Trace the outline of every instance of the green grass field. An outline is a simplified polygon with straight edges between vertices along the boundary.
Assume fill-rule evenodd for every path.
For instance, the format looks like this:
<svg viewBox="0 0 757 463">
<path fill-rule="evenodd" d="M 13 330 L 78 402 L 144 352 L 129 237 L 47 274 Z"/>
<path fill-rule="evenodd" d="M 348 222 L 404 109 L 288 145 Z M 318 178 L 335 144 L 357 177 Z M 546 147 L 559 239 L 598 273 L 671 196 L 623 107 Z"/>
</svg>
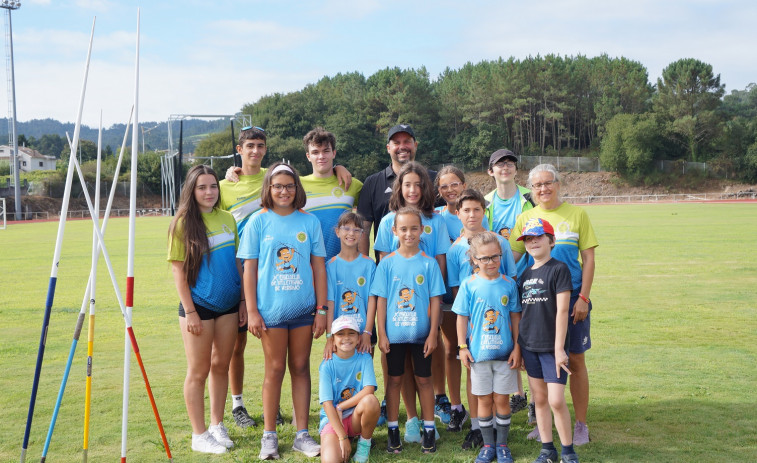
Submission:
<svg viewBox="0 0 757 463">
<path fill-rule="evenodd" d="M 648 204 L 587 207 L 599 240 L 596 277 L 593 292 L 593 349 L 587 353 L 591 384 L 589 423 L 593 442 L 577 449 L 582 462 L 671 461 L 683 460 L 746 461 L 757 455 L 757 417 L 754 396 L 757 350 L 757 269 L 756 254 L 757 204 Z M 12 225 L 0 232 L 0 358 L 2 369 L 0 376 L 0 461 L 17 461 L 20 454 L 58 222 Z M 262 431 L 229 429 L 238 447 L 226 456 L 198 455 L 189 450 L 191 432 L 182 397 L 185 360 L 176 315 L 177 299 L 164 251 L 169 218 L 139 218 L 133 325 L 175 461 L 255 461 Z M 71 221 L 67 225 L 27 461 L 37 460 L 41 453 L 71 342 L 90 264 L 91 222 Z M 124 324 L 103 261 L 99 261 L 89 461 L 114 461 L 120 454 L 121 402 Z M 81 460 L 87 332 L 85 323 L 48 456 L 53 461 Z M 128 461 L 166 461 L 163 448 L 136 362 L 132 361 Z M 443 433 L 436 456 L 421 456 L 418 445 L 408 445 L 399 458 L 385 454 L 386 428 L 377 430 L 378 447 L 372 452 L 372 461 L 472 461 L 476 455 L 459 449 L 464 434 Z M 263 361 L 258 341 L 251 337 L 247 353 L 246 402 L 254 417 L 259 418 Z M 119 284 L 124 290 L 128 220 L 113 219 L 106 237 Z M 540 444 L 524 439 L 531 428 L 525 425 L 525 412 L 514 416 L 509 445 L 517 462 L 531 462 L 538 453 Z M 312 355 L 313 384 L 310 429 L 315 434 L 317 419 L 317 368 L 324 340 L 315 341 Z M 294 428 L 287 424 L 279 433 L 283 460 L 308 461 L 290 450 Z M 282 402 L 285 416 L 292 417 L 288 381 Z M 227 405 L 226 425 L 233 422 Z"/>
</svg>

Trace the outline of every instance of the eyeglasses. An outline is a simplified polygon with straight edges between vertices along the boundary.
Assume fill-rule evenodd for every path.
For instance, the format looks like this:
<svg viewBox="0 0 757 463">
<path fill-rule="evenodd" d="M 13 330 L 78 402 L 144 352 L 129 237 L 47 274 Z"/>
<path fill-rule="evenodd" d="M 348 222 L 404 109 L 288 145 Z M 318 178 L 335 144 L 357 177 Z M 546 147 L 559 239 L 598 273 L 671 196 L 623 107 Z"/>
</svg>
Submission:
<svg viewBox="0 0 757 463">
<path fill-rule="evenodd" d="M 538 190 L 542 189 L 544 187 L 551 189 L 553 184 L 558 182 L 555 180 L 551 181 L 548 181 L 540 183 L 534 184 L 532 186 L 533 189 Z"/>
<path fill-rule="evenodd" d="M 280 192 L 284 190 L 285 189 L 290 192 L 292 192 L 296 191 L 297 185 L 293 183 L 292 183 L 284 185 L 285 184 L 273 184 L 269 186 L 276 192 Z"/>
<path fill-rule="evenodd" d="M 257 126 L 247 126 L 240 129 L 243 131 L 254 129 L 264 132 L 266 131 L 262 128 Z"/>
<path fill-rule="evenodd" d="M 338 228 L 338 229 L 347 234 L 353 233 L 358 235 L 362 235 L 364 232 L 364 230 L 359 228 L 354 228 L 343 226 L 342 226 Z"/>
<path fill-rule="evenodd" d="M 462 182 L 453 182 L 448 184 L 442 185 L 439 186 L 439 190 L 442 191 L 446 191 L 450 189 L 455 189 L 459 188 L 462 184 Z"/>
<path fill-rule="evenodd" d="M 474 258 L 484 264 L 487 264 L 491 262 L 497 262 L 501 260 L 502 254 L 494 254 L 496 255 L 475 257 Z"/>
<path fill-rule="evenodd" d="M 515 163 L 511 161 L 500 161 L 494 164 L 494 166 L 501 168 L 509 168 L 511 169 L 516 167 Z"/>
</svg>

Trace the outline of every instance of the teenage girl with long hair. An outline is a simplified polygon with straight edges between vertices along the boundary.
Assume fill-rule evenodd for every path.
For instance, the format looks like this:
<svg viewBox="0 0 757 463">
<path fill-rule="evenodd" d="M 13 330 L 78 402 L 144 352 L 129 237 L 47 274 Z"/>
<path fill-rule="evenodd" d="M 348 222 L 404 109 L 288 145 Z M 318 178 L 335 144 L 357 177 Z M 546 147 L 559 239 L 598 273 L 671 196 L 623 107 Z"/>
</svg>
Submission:
<svg viewBox="0 0 757 463">
<path fill-rule="evenodd" d="M 208 453 L 223 453 L 234 446 L 222 421 L 228 386 L 228 372 L 237 327 L 245 324 L 247 315 L 243 304 L 244 298 L 241 288 L 241 266 L 235 257 L 238 243 L 235 220 L 231 214 L 218 208 L 219 200 L 218 178 L 209 166 L 199 165 L 189 170 L 182 190 L 178 211 L 169 228 L 168 259 L 171 263 L 176 288 L 180 299 L 179 320 L 187 361 L 187 373 L 184 384 L 184 397 L 192 428 L 192 450 Z M 204 410 L 204 388 L 209 376 L 210 426 L 206 428 Z"/>
</svg>

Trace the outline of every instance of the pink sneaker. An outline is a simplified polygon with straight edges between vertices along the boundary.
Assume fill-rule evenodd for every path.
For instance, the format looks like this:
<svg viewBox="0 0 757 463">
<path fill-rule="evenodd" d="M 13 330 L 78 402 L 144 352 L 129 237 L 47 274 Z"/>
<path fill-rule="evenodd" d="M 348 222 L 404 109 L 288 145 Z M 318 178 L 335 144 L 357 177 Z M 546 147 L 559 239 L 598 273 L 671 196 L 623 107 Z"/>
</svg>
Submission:
<svg viewBox="0 0 757 463">
<path fill-rule="evenodd" d="M 584 423 L 576 421 L 573 434 L 573 446 L 579 446 L 587 444 L 590 442 L 589 431 L 587 425 Z"/>
</svg>

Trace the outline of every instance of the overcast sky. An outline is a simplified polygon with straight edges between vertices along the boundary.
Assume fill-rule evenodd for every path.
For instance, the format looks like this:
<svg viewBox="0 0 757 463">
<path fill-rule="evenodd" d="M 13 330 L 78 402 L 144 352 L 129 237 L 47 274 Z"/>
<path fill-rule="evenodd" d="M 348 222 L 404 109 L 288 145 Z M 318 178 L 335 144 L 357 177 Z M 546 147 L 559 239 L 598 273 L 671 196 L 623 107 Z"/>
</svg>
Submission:
<svg viewBox="0 0 757 463">
<path fill-rule="evenodd" d="M 97 16 L 92 59 L 83 116 L 84 123 L 95 127 L 102 109 L 105 126 L 126 121 L 133 99 L 137 6 L 141 6 L 140 121 L 164 121 L 172 114 L 232 114 L 264 95 L 297 90 L 327 75 L 358 71 L 368 76 L 385 67 L 416 68 L 424 65 L 435 79 L 446 67 L 458 68 L 467 62 L 549 54 L 624 57 L 641 62 L 647 68 L 650 82 L 655 83 L 663 68 L 676 59 L 692 57 L 711 64 L 729 93 L 757 81 L 757 25 L 757 1 L 715 0 L 653 0 L 615 1 L 570 0 L 514 1 L 461 1 L 325 0 L 319 1 L 189 0 L 173 1 L 77 0 L 21 0 L 21 8 L 12 13 L 17 109 L 19 121 L 46 117 L 75 122 L 92 19 Z"/>
</svg>

